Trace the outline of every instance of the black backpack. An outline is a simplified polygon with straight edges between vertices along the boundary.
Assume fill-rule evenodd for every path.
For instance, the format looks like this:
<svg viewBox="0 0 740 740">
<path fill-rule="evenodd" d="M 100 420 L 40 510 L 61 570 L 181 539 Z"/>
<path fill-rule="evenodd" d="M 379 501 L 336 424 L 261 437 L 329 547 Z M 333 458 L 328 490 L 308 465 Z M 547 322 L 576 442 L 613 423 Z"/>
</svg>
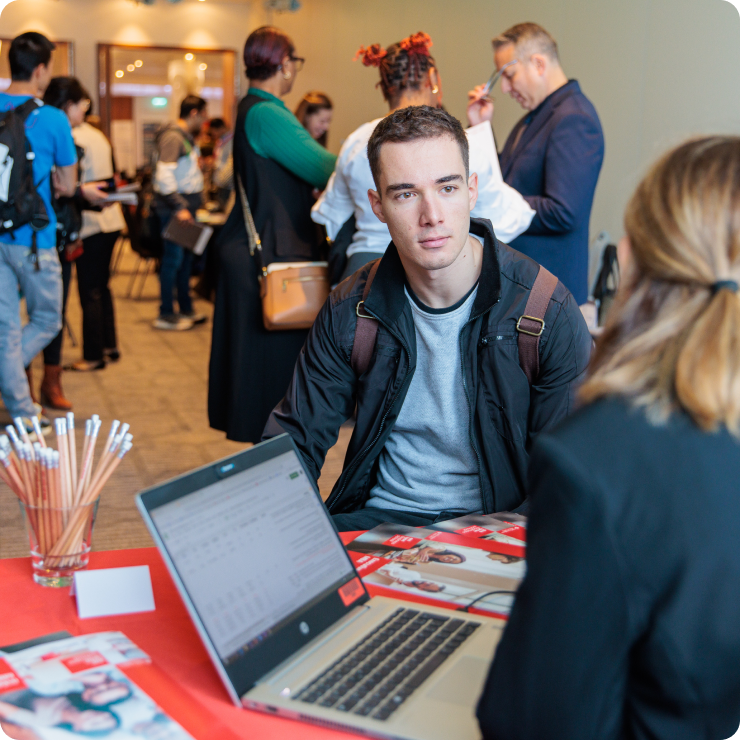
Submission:
<svg viewBox="0 0 740 740">
<path fill-rule="evenodd" d="M 12 232 L 26 224 L 30 224 L 33 231 L 32 251 L 36 259 L 36 232 L 48 226 L 50 220 L 44 203 L 37 191 L 38 183 L 34 183 L 33 166 L 34 153 L 25 133 L 25 122 L 29 114 L 44 104 L 32 97 L 16 108 L 8 111 L 0 118 L 0 235 L 8 233 L 14 238 Z"/>
</svg>

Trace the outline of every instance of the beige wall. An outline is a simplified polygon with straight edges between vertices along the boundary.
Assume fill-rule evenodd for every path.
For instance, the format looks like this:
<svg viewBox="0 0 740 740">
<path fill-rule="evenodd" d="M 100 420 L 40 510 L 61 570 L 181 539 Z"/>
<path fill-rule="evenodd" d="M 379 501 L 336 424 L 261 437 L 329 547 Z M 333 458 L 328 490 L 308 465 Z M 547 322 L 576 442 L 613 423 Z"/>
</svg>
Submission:
<svg viewBox="0 0 740 740">
<path fill-rule="evenodd" d="M 669 146 L 690 135 L 713 132 L 737 133 L 740 126 L 740 97 L 737 93 L 737 71 L 740 67 L 740 16 L 725 0 L 461 0 L 455 4 L 449 0 L 302 0 L 303 8 L 295 14 L 275 14 L 271 19 L 295 39 L 298 54 L 309 60 L 287 102 L 292 108 L 306 89 L 324 89 L 335 100 L 335 122 L 328 143 L 337 152 L 343 138 L 361 123 L 383 114 L 386 109 L 376 84 L 378 72 L 351 61 L 358 46 L 378 42 L 387 45 L 421 29 L 434 38 L 433 53 L 441 70 L 446 107 L 458 117 L 463 117 L 467 89 L 485 80 L 492 70 L 490 37 L 521 20 L 539 21 L 557 37 L 566 74 L 578 79 L 599 112 L 605 132 L 606 153 L 591 220 L 592 236 L 606 228 L 615 239 L 621 235 L 623 206 L 648 163 Z M 172 4 L 159 0 L 155 6 L 134 5 L 130 0 L 16 0 L 1 13 L 0 36 L 11 36 L 23 30 L 36 29 L 76 43 L 77 75 L 94 90 L 96 82 L 95 44 L 100 41 L 241 48 L 248 32 L 269 19 L 260 1 L 220 3 L 216 0 Z M 522 113 L 516 104 L 498 91 L 494 126 L 499 146 Z"/>
<path fill-rule="evenodd" d="M 737 83 L 740 66 L 740 16 L 725 0 L 465 0 L 455 3 L 445 0 L 304 0 L 304 9 L 294 15 L 274 19 L 294 37 L 300 54 L 310 59 L 296 86 L 300 91 L 313 87 L 324 89 L 336 100 L 336 123 L 330 139 L 330 148 L 337 149 L 343 136 L 359 124 L 385 111 L 379 91 L 373 89 L 378 73 L 350 61 L 358 45 L 378 42 L 386 45 L 420 29 L 429 32 L 434 42 L 433 53 L 443 76 L 445 105 L 454 115 L 464 117 L 465 92 L 474 84 L 484 82 L 492 69 L 490 38 L 517 22 L 531 20 L 543 24 L 558 40 L 565 73 L 578 80 L 600 115 L 605 134 L 606 153 L 592 213 L 591 235 L 606 229 L 615 240 L 622 235 L 622 216 L 625 204 L 645 168 L 659 153 L 688 136 L 706 133 L 740 133 L 740 99 Z M 494 127 L 499 148 L 523 111 L 498 89 Z"/>
</svg>

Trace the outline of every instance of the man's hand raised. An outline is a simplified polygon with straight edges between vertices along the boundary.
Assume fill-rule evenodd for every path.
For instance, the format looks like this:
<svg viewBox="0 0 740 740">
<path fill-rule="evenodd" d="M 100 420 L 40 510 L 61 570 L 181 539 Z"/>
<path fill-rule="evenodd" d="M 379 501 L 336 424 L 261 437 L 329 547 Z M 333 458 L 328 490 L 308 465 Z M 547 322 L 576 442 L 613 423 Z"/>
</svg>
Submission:
<svg viewBox="0 0 740 740">
<path fill-rule="evenodd" d="M 474 126 L 483 122 L 491 122 L 494 111 L 494 103 L 487 90 L 487 86 L 484 84 L 476 87 L 468 93 L 467 117 L 470 126 Z"/>
</svg>

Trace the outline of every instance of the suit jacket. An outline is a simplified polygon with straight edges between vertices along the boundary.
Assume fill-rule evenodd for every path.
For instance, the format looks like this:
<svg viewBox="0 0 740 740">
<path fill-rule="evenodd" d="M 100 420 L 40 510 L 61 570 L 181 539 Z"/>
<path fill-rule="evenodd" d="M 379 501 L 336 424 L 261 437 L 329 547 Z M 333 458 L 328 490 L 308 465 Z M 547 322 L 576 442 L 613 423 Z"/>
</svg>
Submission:
<svg viewBox="0 0 740 740">
<path fill-rule="evenodd" d="M 714 433 L 701 432 L 685 414 L 675 414 L 664 427 L 651 426 L 644 413 L 618 400 L 607 400 L 585 407 L 535 443 L 530 469 L 531 518 L 529 523 L 528 572 L 518 595 L 478 707 L 478 715 L 486 740 L 725 740 L 737 730 L 740 719 L 740 443 L 725 430 Z"/>
<path fill-rule="evenodd" d="M 588 258 L 589 222 L 594 193 L 604 156 L 604 142 L 602 128 L 595 108 L 581 92 L 578 81 L 572 80 L 549 96 L 535 109 L 517 123 L 508 138 L 499 159 L 505 182 L 521 193 L 536 213 L 527 231 L 510 242 L 511 246 L 544 266 L 559 278 L 572 293 L 579 304 L 584 303 L 588 295 Z M 517 146 L 513 147 L 521 128 L 525 127 Z"/>
</svg>

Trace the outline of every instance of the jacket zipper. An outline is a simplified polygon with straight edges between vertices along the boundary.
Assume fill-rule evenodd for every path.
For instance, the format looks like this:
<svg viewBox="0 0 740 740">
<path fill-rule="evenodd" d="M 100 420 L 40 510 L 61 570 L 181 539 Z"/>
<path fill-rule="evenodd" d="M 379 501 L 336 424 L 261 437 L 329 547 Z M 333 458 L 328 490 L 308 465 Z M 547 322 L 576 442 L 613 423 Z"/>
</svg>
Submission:
<svg viewBox="0 0 740 740">
<path fill-rule="evenodd" d="M 407 383 L 413 375 L 413 372 L 409 372 L 397 394 L 392 400 L 381 420 L 379 428 L 374 438 L 358 455 L 346 472 L 346 477 L 341 489 L 337 493 L 333 501 L 327 500 L 326 504 L 327 508 L 340 499 L 346 487 L 346 484 L 352 473 L 377 442 L 381 435 L 386 421 L 397 400 L 402 393 Z M 405 341 L 400 335 L 396 333 L 386 324 L 380 320 L 374 317 L 390 334 L 398 339 L 410 360 L 410 351 Z"/>
<path fill-rule="evenodd" d="M 479 474 L 479 482 L 482 477 L 482 465 L 481 458 L 475 438 L 473 430 L 474 415 L 471 403 L 466 380 L 465 363 L 464 358 L 465 356 L 462 344 L 462 330 L 459 337 L 461 357 L 461 368 L 463 383 L 469 414 L 469 437 L 477 459 Z M 484 315 L 480 315 L 468 320 L 462 329 L 465 328 L 478 318 Z M 481 495 L 481 501 L 483 505 L 483 514 L 492 513 L 485 511 L 486 503 L 483 499 L 483 495 Z M 500 298 L 495 301 L 494 306 L 500 301 Z M 492 309 L 489 308 L 484 314 Z"/>
</svg>

